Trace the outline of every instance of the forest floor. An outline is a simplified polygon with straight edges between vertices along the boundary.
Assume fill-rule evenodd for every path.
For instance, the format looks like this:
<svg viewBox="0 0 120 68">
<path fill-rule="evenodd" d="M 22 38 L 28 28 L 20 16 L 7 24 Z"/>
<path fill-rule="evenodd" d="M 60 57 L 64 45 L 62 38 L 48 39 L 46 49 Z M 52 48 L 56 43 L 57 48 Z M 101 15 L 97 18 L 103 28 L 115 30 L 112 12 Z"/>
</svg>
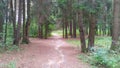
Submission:
<svg viewBox="0 0 120 68">
<path fill-rule="evenodd" d="M 3 54 L 0 55 L 0 68 L 5 68 L 5 65 L 4 67 L 2 66 L 8 63 L 10 63 L 11 67 L 12 68 L 12 67 L 19 68 L 89 68 L 91 67 L 87 64 L 78 59 L 78 57 L 77 57 L 80 52 L 78 49 L 79 48 L 76 48 L 66 42 L 65 41 L 65 40 L 60 37 L 56 35 L 54 35 L 54 36 L 50 38 L 45 40 L 46 39 L 40 40 L 42 39 L 37 39 L 33 38 L 29 40 L 31 40 L 31 43 L 28 45 L 22 45 L 23 50 L 19 51 L 20 52 L 15 52 Z"/>
</svg>

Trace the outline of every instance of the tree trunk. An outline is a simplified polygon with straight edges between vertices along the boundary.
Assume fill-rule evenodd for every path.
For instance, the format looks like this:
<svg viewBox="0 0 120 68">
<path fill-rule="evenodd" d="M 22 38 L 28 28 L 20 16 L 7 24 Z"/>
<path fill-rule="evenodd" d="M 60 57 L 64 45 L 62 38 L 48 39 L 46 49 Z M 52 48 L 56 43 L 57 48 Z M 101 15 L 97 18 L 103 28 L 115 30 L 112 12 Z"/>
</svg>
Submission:
<svg viewBox="0 0 120 68">
<path fill-rule="evenodd" d="M 70 35 L 72 39 L 72 27 L 73 29 L 72 25 L 73 27 L 72 23 L 72 19 L 70 22 L 70 32 L 69 30 L 70 34 Z"/>
<path fill-rule="evenodd" d="M 23 39 L 24 41 L 24 43 L 28 44 L 30 42 L 29 39 L 29 33 L 30 21 L 30 0 L 27 0 L 27 19 L 25 27 L 25 35 Z"/>
<path fill-rule="evenodd" d="M 26 6 L 25 5 L 26 1 L 25 0 L 21 0 L 23 1 L 23 36 L 22 43 L 26 43 L 26 41 L 25 36 L 26 38 L 25 34 L 25 30 L 26 20 L 25 22 L 26 17 L 26 13 L 25 9 L 26 11 Z"/>
<path fill-rule="evenodd" d="M 85 33 L 83 27 L 83 17 L 82 13 L 83 15 L 82 11 L 82 10 L 78 12 L 78 17 L 79 29 L 80 34 L 81 46 L 81 51 L 85 53 L 86 51 L 86 46 L 85 37 Z"/>
<path fill-rule="evenodd" d="M 14 0 L 15 2 L 14 1 L 14 6 L 15 12 L 13 9 L 13 0 L 10 0 L 10 4 L 11 14 L 11 21 L 13 24 L 13 35 L 14 41 L 13 39 L 13 44 L 16 44 L 17 41 L 16 40 L 17 31 L 16 28 L 16 8 L 17 4 L 16 6 L 17 2 L 18 1 Z"/>
<path fill-rule="evenodd" d="M 3 27 L 4 20 L 3 19 L 2 11 L 0 9 L 0 42 L 2 39 Z"/>
<path fill-rule="evenodd" d="M 48 37 L 48 21 L 46 21 L 45 24 L 45 39 L 49 38 Z"/>
<path fill-rule="evenodd" d="M 68 29 L 67 30 L 68 27 L 68 22 L 66 17 L 65 19 L 65 38 L 68 38 L 68 31 L 67 33 Z"/>
<path fill-rule="evenodd" d="M 73 22 L 73 38 L 76 38 L 76 15 L 74 15 Z"/>
<path fill-rule="evenodd" d="M 113 22 L 112 35 L 112 42 L 111 49 L 113 50 L 117 50 L 120 45 L 118 44 L 119 40 L 119 30 L 120 22 L 120 18 L 119 18 L 120 16 L 119 12 L 120 14 L 120 0 L 114 0 L 114 17 Z"/>
<path fill-rule="evenodd" d="M 39 15 L 38 27 L 38 33 L 39 31 L 38 36 L 39 38 L 43 39 L 43 27 L 44 15 L 40 14 Z"/>
<path fill-rule="evenodd" d="M 90 20 L 89 29 L 89 35 L 88 44 L 88 48 L 90 51 L 93 46 L 94 48 L 95 35 L 95 31 L 96 23 L 96 19 L 94 14 L 90 14 L 89 18 L 90 16 Z"/>
<path fill-rule="evenodd" d="M 41 24 L 39 22 L 38 27 L 38 38 L 41 38 Z"/>
<path fill-rule="evenodd" d="M 15 41 L 16 39 L 15 44 L 15 45 L 19 45 L 21 37 L 20 30 L 21 32 L 21 24 L 22 12 L 22 6 L 21 8 L 22 4 L 22 0 L 19 0 L 19 9 L 18 18 L 17 31 Z"/>
<path fill-rule="evenodd" d="M 5 34 L 4 38 L 5 50 L 6 48 L 7 36 L 7 35 L 8 31 L 7 33 L 8 25 L 8 12 L 9 14 L 8 10 L 8 6 L 9 2 L 7 0 L 7 4 L 5 8 Z"/>
<path fill-rule="evenodd" d="M 62 20 L 63 24 L 62 22 L 63 29 L 63 38 L 65 38 L 65 21 L 63 17 Z"/>
</svg>

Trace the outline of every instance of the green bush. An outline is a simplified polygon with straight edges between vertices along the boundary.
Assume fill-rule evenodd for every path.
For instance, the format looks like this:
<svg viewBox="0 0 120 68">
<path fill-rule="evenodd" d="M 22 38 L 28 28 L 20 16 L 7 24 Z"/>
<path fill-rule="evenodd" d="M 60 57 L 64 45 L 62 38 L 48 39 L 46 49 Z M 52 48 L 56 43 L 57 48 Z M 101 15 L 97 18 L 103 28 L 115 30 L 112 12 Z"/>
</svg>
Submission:
<svg viewBox="0 0 120 68">
<path fill-rule="evenodd" d="M 119 54 L 113 51 L 111 51 L 101 48 L 99 48 L 99 49 L 92 53 L 91 55 L 92 59 L 91 60 L 91 64 L 97 66 L 107 68 L 115 68 L 119 65 L 117 64 L 120 63 L 120 58 Z"/>
</svg>

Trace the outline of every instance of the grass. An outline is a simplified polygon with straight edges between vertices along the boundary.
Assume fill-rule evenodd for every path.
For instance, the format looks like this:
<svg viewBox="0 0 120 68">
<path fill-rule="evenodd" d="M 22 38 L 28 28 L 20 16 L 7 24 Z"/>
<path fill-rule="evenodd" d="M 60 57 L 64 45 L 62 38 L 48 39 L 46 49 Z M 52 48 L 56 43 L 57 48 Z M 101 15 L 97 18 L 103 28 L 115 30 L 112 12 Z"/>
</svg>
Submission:
<svg viewBox="0 0 120 68">
<path fill-rule="evenodd" d="M 111 43 L 111 37 L 106 37 L 108 36 L 104 37 L 96 36 L 95 41 L 95 46 L 99 47 L 108 48 L 110 47 Z M 68 38 L 67 42 L 76 46 L 80 46 L 80 40 L 79 40 L 73 39 L 75 40 L 71 39 L 73 40 L 69 39 Z M 86 43 L 88 44 L 88 39 L 86 39 Z"/>
<path fill-rule="evenodd" d="M 77 40 L 73 39 L 75 40 L 68 39 L 67 42 L 71 44 L 75 45 L 75 47 L 81 46 L 80 45 L 80 40 Z"/>
<path fill-rule="evenodd" d="M 13 40 L 12 38 L 8 37 L 7 40 L 6 44 L 0 44 L 0 53 L 9 52 L 16 51 L 20 51 L 20 50 L 19 46 L 17 46 L 12 44 Z"/>
<path fill-rule="evenodd" d="M 7 64 L 0 64 L 0 68 L 16 68 L 16 62 L 15 61 L 11 61 Z"/>
<path fill-rule="evenodd" d="M 54 33 L 61 36 L 63 35 L 63 33 L 62 29 L 58 29 L 60 30 L 56 30 L 52 31 L 52 36 Z M 77 37 L 79 34 L 79 29 L 77 29 L 76 31 Z M 68 33 L 69 35 L 69 30 Z"/>
<path fill-rule="evenodd" d="M 57 34 L 58 35 L 62 36 L 63 35 L 62 31 L 63 32 L 62 30 L 54 30 L 56 31 L 52 31 L 51 35 Z"/>
<path fill-rule="evenodd" d="M 109 50 L 109 49 L 111 45 L 111 40 L 112 42 L 111 37 L 105 36 L 100 37 L 102 36 L 96 36 L 95 41 L 95 47 L 97 47 L 97 50 L 96 48 L 95 52 L 88 53 L 84 54 L 80 54 L 79 57 L 81 59 L 85 62 L 86 62 L 92 65 L 92 68 L 120 68 L 120 53 L 118 52 L 113 51 Z M 78 39 L 68 39 L 67 42 L 76 46 L 80 46 L 80 40 Z M 88 42 L 88 40 L 86 39 L 87 44 Z"/>
</svg>

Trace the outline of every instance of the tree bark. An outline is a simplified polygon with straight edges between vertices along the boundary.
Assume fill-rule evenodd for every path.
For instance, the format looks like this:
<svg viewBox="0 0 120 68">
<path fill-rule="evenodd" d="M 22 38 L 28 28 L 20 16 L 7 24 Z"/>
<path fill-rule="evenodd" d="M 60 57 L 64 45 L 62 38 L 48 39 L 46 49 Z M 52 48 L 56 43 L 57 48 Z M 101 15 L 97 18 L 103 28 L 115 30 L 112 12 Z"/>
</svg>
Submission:
<svg viewBox="0 0 120 68">
<path fill-rule="evenodd" d="M 22 6 L 21 8 L 22 4 L 22 0 L 19 0 L 19 8 L 18 19 L 17 30 L 16 31 L 18 32 L 16 32 L 15 45 L 19 45 L 21 37 L 20 30 L 21 32 L 21 24 L 22 12 Z"/>
<path fill-rule="evenodd" d="M 82 10 L 78 12 L 78 19 L 79 27 L 80 37 L 81 47 L 81 51 L 85 53 L 86 51 L 86 47 L 85 36 L 85 32 L 83 28 L 83 19 Z"/>
<path fill-rule="evenodd" d="M 73 27 L 72 23 L 72 19 L 70 22 L 70 35 L 72 39 L 73 36 L 72 31 L 73 33 L 72 29 L 73 31 L 72 27 L 73 29 L 72 25 Z"/>
<path fill-rule="evenodd" d="M 29 33 L 30 21 L 30 0 L 27 0 L 27 19 L 25 27 L 25 35 L 23 39 L 24 41 L 24 43 L 28 44 L 30 42 L 29 39 Z"/>
<path fill-rule="evenodd" d="M 18 1 L 14 0 L 15 1 L 14 4 L 14 8 L 15 10 L 13 10 L 13 0 L 10 0 L 10 4 L 11 14 L 11 19 L 10 20 L 13 24 L 13 36 L 14 40 L 13 38 L 13 44 L 16 44 L 17 41 L 16 40 L 17 30 L 16 27 L 17 29 L 16 25 L 16 8 L 17 4 L 16 6 L 17 2 Z"/>
<path fill-rule="evenodd" d="M 63 17 L 62 20 L 63 24 L 62 22 L 63 31 L 63 38 L 65 38 L 65 21 Z"/>
<path fill-rule="evenodd" d="M 2 11 L 0 9 L 0 42 L 2 39 L 3 27 L 4 20 L 3 19 Z"/>
<path fill-rule="evenodd" d="M 119 40 L 119 33 L 120 19 L 120 13 L 119 15 L 120 11 L 120 0 L 114 0 L 114 13 L 113 11 L 114 15 L 113 23 L 112 34 L 112 42 L 111 49 L 114 50 L 118 50 L 118 48 L 120 45 L 118 44 Z"/>
<path fill-rule="evenodd" d="M 26 35 L 25 37 L 25 32 L 26 20 L 25 22 L 26 16 L 26 10 L 25 12 L 26 8 L 26 5 L 25 7 L 26 0 L 22 0 L 23 2 L 23 36 L 22 43 L 26 43 L 26 37 L 25 39 Z"/>
<path fill-rule="evenodd" d="M 89 18 L 90 16 L 90 20 L 89 29 L 89 33 L 88 46 L 88 50 L 91 50 L 92 47 L 94 47 L 95 35 L 95 31 L 96 23 L 96 19 L 94 14 L 90 14 Z"/>
<path fill-rule="evenodd" d="M 68 38 L 68 22 L 66 17 L 65 20 L 65 38 Z"/>
<path fill-rule="evenodd" d="M 76 38 L 76 23 L 77 25 L 76 20 L 76 15 L 74 15 L 73 22 L 73 38 Z"/>
</svg>

